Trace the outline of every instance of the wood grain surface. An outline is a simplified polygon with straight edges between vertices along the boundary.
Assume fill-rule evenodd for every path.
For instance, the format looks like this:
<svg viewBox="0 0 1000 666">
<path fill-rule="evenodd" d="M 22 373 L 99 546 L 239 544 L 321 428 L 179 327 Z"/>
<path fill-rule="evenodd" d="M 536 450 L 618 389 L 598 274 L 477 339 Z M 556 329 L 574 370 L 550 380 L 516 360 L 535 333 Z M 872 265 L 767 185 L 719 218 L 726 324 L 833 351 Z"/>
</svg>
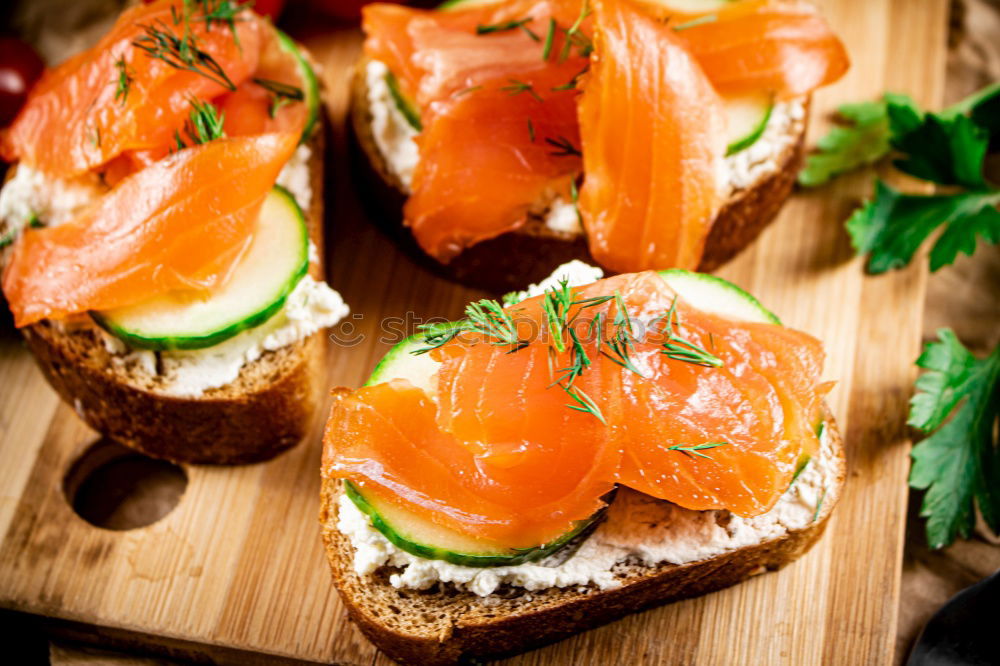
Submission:
<svg viewBox="0 0 1000 666">
<path fill-rule="evenodd" d="M 235 663 L 273 662 L 275 658 L 353 664 L 389 664 L 348 622 L 331 584 L 320 544 L 317 511 L 320 412 L 311 436 L 300 446 L 269 463 L 230 469 L 187 467 L 188 486 L 175 510 L 148 527 L 118 532 L 94 527 L 73 513 L 62 483 L 73 462 L 97 439 L 48 388 L 13 331 L 4 330 L 0 350 L 0 607 L 53 618 L 61 632 L 75 639 L 106 641 Z M 857 173 L 821 190 L 795 195 L 772 228 L 720 274 L 749 289 L 788 323 L 826 341 L 828 377 L 838 381 L 830 402 L 847 436 L 850 471 L 846 492 L 823 540 L 806 557 L 784 569 L 720 593 L 646 612 L 508 661 L 512 664 L 700 663 L 725 664 L 890 663 L 898 613 L 909 444 L 903 422 L 920 336 L 926 276 L 920 260 L 909 269 L 874 278 L 864 277 L 842 230 L 842 221 L 869 186 L 870 176 Z M 342 131 L 348 71 L 361 44 L 357 30 L 312 22 L 296 32 L 320 62 L 334 134 L 327 187 L 329 277 L 355 313 L 334 334 L 343 340 L 364 337 L 354 345 L 331 344 L 329 384 L 358 386 L 392 341 L 384 331 L 386 317 L 457 316 L 474 292 L 451 285 L 420 270 L 367 222 L 353 193 Z M 828 0 L 822 3 L 828 18 L 847 43 L 855 66 L 843 81 L 815 96 L 811 139 L 825 130 L 827 112 L 843 101 L 873 98 L 887 88 L 909 93 L 920 102 L 936 107 L 942 94 L 945 60 L 946 0 Z"/>
</svg>

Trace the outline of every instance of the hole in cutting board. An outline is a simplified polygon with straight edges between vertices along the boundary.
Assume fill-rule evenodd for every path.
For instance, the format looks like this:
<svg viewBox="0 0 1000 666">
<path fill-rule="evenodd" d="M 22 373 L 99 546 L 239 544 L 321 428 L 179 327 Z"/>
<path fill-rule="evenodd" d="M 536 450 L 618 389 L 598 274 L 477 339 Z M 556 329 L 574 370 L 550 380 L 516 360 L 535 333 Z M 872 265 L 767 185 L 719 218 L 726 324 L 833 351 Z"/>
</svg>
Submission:
<svg viewBox="0 0 1000 666">
<path fill-rule="evenodd" d="M 63 482 L 64 493 L 75 513 L 88 522 L 98 527 L 113 530 L 128 530 L 150 525 L 170 513 L 177 505 L 187 486 L 187 475 L 182 467 L 166 461 L 154 459 L 106 439 L 101 439 L 88 448 L 71 466 Z"/>
</svg>

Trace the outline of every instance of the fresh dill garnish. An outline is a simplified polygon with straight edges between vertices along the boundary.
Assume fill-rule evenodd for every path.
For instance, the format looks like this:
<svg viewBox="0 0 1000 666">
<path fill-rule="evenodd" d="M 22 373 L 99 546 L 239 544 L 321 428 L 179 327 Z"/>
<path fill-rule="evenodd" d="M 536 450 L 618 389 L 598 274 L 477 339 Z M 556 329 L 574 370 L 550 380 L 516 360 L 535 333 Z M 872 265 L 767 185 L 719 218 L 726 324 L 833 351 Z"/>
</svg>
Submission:
<svg viewBox="0 0 1000 666">
<path fill-rule="evenodd" d="M 550 88 L 554 92 L 577 89 L 579 78 L 589 70 L 589 61 L 569 82 Z"/>
<path fill-rule="evenodd" d="M 272 80 L 254 77 L 253 80 L 254 83 L 266 89 L 271 95 L 271 102 L 269 108 L 269 117 L 275 118 L 278 110 L 285 105 L 290 103 L 303 101 L 305 97 L 303 90 L 295 86 Z"/>
<path fill-rule="evenodd" d="M 495 300 L 483 299 L 465 306 L 465 319 L 443 326 L 439 324 L 425 325 L 420 327 L 426 347 L 412 351 L 414 355 L 424 354 L 445 344 L 461 333 L 468 332 L 480 334 L 491 344 L 499 346 L 510 346 L 509 354 L 515 352 L 527 346 L 531 341 L 519 339 L 517 328 L 510 312 Z"/>
<path fill-rule="evenodd" d="M 494 24 L 477 25 L 476 30 L 476 35 L 481 35 L 520 29 L 524 31 L 529 37 L 535 41 L 540 41 L 538 35 L 528 28 L 527 24 L 533 20 L 530 16 L 523 19 L 506 21 Z"/>
<path fill-rule="evenodd" d="M 115 62 L 115 66 L 118 71 L 118 75 L 116 83 L 115 101 L 119 101 L 123 104 L 126 103 L 129 92 L 134 79 L 134 70 L 129 67 L 123 56 Z"/>
<path fill-rule="evenodd" d="M 699 452 L 701 451 L 715 448 L 729 444 L 729 442 L 723 441 L 719 441 L 715 442 L 709 442 L 693 446 L 675 445 L 667 448 L 667 450 L 678 451 L 686 454 L 690 456 L 695 456 L 711 460 L 711 456 Z"/>
<path fill-rule="evenodd" d="M 196 73 L 213 81 L 233 92 L 236 87 L 212 55 L 198 48 L 195 37 L 190 32 L 186 19 L 183 38 L 159 18 L 154 24 L 140 25 L 145 34 L 133 41 L 132 45 L 146 53 L 148 57 L 161 60 L 173 68 Z"/>
<path fill-rule="evenodd" d="M 536 138 L 535 129 L 532 121 L 529 117 L 527 120 L 528 132 L 531 143 L 534 143 Z"/>
<path fill-rule="evenodd" d="M 563 390 L 578 404 L 574 405 L 570 404 L 566 406 L 574 410 L 592 414 L 605 425 L 608 425 L 598 405 L 583 390 L 576 387 L 568 387 L 562 386 Z"/>
<path fill-rule="evenodd" d="M 211 102 L 203 102 L 191 97 L 189 101 L 192 107 L 189 116 L 184 125 L 184 131 L 192 145 L 199 145 L 217 139 L 225 137 L 224 126 L 225 114 L 220 112 Z M 179 130 L 175 134 L 176 149 L 180 150 L 188 147 Z"/>
<path fill-rule="evenodd" d="M 572 47 L 576 46 L 579 50 L 581 57 L 588 57 L 593 50 L 593 44 L 589 37 L 583 34 L 580 28 L 581 24 L 592 12 L 588 0 L 584 0 L 581 9 L 581 13 L 571 27 L 565 31 L 566 39 L 560 52 L 559 58 L 559 62 L 565 61 L 568 57 Z"/>
<path fill-rule="evenodd" d="M 598 334 L 597 341 L 599 352 L 610 360 L 643 378 L 643 373 L 633 364 L 629 355 L 629 350 L 635 351 L 635 340 L 630 316 L 619 290 L 615 290 L 614 297 L 616 308 L 615 317 L 613 321 L 615 332 L 611 338 L 603 341 Z M 602 343 L 611 351 L 606 351 L 600 348 Z M 601 325 L 597 329 L 601 331 Z"/>
<path fill-rule="evenodd" d="M 542 57 L 543 61 L 547 61 L 549 58 L 553 47 L 555 34 L 557 26 L 555 19 L 550 17 L 543 48 Z"/>
<path fill-rule="evenodd" d="M 205 21 L 206 30 L 210 31 L 213 22 L 224 24 L 228 25 L 232 33 L 234 41 L 239 48 L 240 45 L 235 23 L 237 15 L 246 9 L 247 5 L 236 4 L 230 0 L 195 0 L 202 8 L 202 15 L 197 19 Z"/>
<path fill-rule="evenodd" d="M 472 92 L 477 91 L 482 89 L 484 87 L 481 85 L 475 85 L 457 91 L 451 96 L 455 97 L 459 97 Z"/>
<path fill-rule="evenodd" d="M 545 142 L 556 148 L 556 151 L 550 151 L 550 154 L 561 157 L 564 156 L 582 156 L 581 150 L 577 149 L 566 137 L 560 136 L 555 139 L 548 137 L 545 138 Z"/>
<path fill-rule="evenodd" d="M 667 341 L 663 344 L 664 348 L 661 353 L 672 359 L 708 367 L 720 367 L 724 365 L 723 361 L 703 348 L 681 337 L 678 332 L 681 325 L 679 313 L 677 311 L 677 297 L 675 296 L 667 314 L 662 317 L 666 320 L 664 332 L 667 336 Z"/>
<path fill-rule="evenodd" d="M 714 14 L 709 14 L 671 27 L 675 31 L 681 31 L 685 30 L 716 21 L 718 17 Z"/>
<path fill-rule="evenodd" d="M 95 125 L 92 132 L 90 135 L 90 141 L 94 147 L 101 148 L 102 142 L 100 128 Z"/>
<path fill-rule="evenodd" d="M 544 101 L 538 93 L 536 92 L 531 84 L 515 79 L 509 79 L 510 85 L 501 87 L 500 89 L 512 96 L 527 92 L 535 99 L 540 102 Z"/>
</svg>

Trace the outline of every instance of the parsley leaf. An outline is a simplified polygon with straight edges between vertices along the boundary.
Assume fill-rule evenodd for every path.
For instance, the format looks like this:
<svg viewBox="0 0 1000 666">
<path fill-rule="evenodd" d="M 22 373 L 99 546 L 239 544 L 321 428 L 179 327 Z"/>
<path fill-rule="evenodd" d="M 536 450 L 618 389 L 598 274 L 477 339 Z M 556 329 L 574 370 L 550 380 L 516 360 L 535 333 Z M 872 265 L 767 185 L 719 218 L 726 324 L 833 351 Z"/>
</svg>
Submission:
<svg viewBox="0 0 1000 666">
<path fill-rule="evenodd" d="M 893 164 L 899 170 L 922 179 L 945 185 L 959 185 L 974 189 L 985 187 L 982 169 L 989 142 L 989 133 L 965 115 L 922 114 L 908 99 L 903 103 L 888 102 L 887 108 L 892 136 L 890 142 L 893 148 L 905 154 L 903 158 L 895 160 Z"/>
<path fill-rule="evenodd" d="M 838 109 L 839 116 L 850 124 L 835 127 L 827 134 L 819 139 L 817 144 L 818 152 L 808 155 L 804 169 L 798 175 L 798 184 L 808 187 L 814 187 L 825 183 L 840 174 L 877 161 L 890 151 L 887 106 L 884 101 L 841 105 Z"/>
<path fill-rule="evenodd" d="M 939 341 L 927 344 L 916 364 L 927 371 L 916 381 L 917 392 L 911 400 L 909 424 L 931 435 L 915 446 L 911 454 L 913 461 L 909 482 L 911 487 L 927 491 L 919 515 L 928 519 L 926 531 L 931 548 L 940 548 L 950 544 L 959 536 L 968 537 L 974 525 L 976 506 L 994 533 L 1000 531 L 1000 443 L 995 432 L 1000 415 L 1000 344 L 987 359 L 978 360 L 964 347 L 951 330 L 942 328 L 938 333 Z"/>
<path fill-rule="evenodd" d="M 874 274 L 906 266 L 921 245 L 937 228 L 944 226 L 945 230 L 932 247 L 930 255 L 930 264 L 932 272 L 953 262 L 960 251 L 970 255 L 975 251 L 978 235 L 991 245 L 1000 242 L 1000 213 L 994 207 L 1000 203 L 1000 191 L 965 192 L 951 195 L 915 195 L 903 193 L 878 180 L 874 199 L 867 202 L 848 219 L 846 226 L 854 247 L 859 254 L 870 253 L 867 270 Z"/>
</svg>

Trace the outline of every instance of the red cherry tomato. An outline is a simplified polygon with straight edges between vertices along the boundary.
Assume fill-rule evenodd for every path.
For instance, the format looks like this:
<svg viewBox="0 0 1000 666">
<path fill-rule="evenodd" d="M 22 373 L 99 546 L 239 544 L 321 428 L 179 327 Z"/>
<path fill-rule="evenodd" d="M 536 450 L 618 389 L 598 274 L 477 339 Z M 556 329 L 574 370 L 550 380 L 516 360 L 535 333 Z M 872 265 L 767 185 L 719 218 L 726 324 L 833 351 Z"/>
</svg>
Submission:
<svg viewBox="0 0 1000 666">
<path fill-rule="evenodd" d="M 26 100 L 29 90 L 44 70 L 44 63 L 31 46 L 17 38 L 3 37 L 0 41 L 0 126 L 5 126 L 12 121 Z"/>
<path fill-rule="evenodd" d="M 285 6 L 286 0 L 255 0 L 253 7 L 254 11 L 260 15 L 269 17 L 272 21 L 276 21 L 282 12 Z"/>
</svg>

